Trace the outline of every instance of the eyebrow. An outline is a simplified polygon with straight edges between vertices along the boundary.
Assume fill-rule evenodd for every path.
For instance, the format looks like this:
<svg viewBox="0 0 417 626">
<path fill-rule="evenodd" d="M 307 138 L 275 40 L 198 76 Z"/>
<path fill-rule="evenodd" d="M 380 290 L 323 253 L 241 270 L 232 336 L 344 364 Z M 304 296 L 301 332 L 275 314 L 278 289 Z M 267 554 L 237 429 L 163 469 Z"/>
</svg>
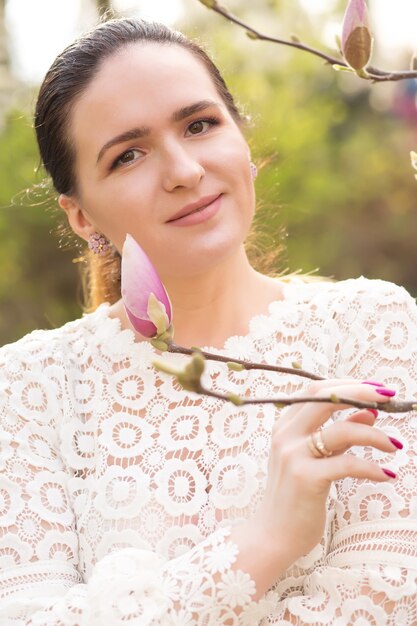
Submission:
<svg viewBox="0 0 417 626">
<path fill-rule="evenodd" d="M 149 135 L 151 132 L 151 127 L 137 127 L 126 131 L 114 137 L 104 144 L 100 150 L 98 155 L 96 164 L 98 164 L 106 151 L 117 144 L 136 139 L 139 139 Z M 194 114 L 202 111 L 210 107 L 220 108 L 219 104 L 213 100 L 202 100 L 190 105 L 185 106 L 174 112 L 171 118 L 172 122 L 179 122 L 189 117 Z"/>
</svg>

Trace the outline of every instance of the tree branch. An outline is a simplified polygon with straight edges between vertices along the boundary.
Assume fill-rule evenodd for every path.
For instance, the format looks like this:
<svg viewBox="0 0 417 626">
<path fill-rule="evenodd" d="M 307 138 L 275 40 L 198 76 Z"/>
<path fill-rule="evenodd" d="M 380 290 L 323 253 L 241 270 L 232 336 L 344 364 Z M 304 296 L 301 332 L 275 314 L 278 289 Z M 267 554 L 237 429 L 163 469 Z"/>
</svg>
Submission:
<svg viewBox="0 0 417 626">
<path fill-rule="evenodd" d="M 248 404 L 273 404 L 280 408 L 299 403 L 327 403 L 342 404 L 360 409 L 366 409 L 370 408 L 392 413 L 403 413 L 417 410 L 417 400 L 404 401 L 374 402 L 365 402 L 332 395 L 328 397 L 305 397 L 295 396 L 289 397 L 259 398 L 241 397 L 233 393 L 220 393 L 207 388 L 202 384 L 201 379 L 205 366 L 205 359 L 223 362 L 232 370 L 244 370 L 257 369 L 291 374 L 315 380 L 325 380 L 321 377 L 297 368 L 288 368 L 248 362 L 235 359 L 231 361 L 226 357 L 205 352 L 197 348 L 185 348 L 172 343 L 167 346 L 167 351 L 174 353 L 179 353 L 192 356 L 192 358 L 183 370 L 178 370 L 169 363 L 157 361 L 153 362 L 154 367 L 159 371 L 174 376 L 177 382 L 186 390 L 218 399 L 231 402 L 237 406 Z"/>
<path fill-rule="evenodd" d="M 219 393 L 206 388 L 201 383 L 193 390 L 197 393 L 204 395 L 231 402 L 238 406 L 248 404 L 273 404 L 280 408 L 296 404 L 307 403 L 329 403 L 345 405 L 360 409 L 367 409 L 369 408 L 391 413 L 400 413 L 413 411 L 417 410 L 417 401 L 391 401 L 384 403 L 359 401 L 347 398 L 332 396 L 326 398 L 312 397 L 303 397 L 297 396 L 293 397 L 259 398 L 253 398 L 239 397 L 232 393 L 226 394 Z"/>
<path fill-rule="evenodd" d="M 318 375 L 305 371 L 299 366 L 291 368 L 258 363 L 254 363 L 238 359 L 232 358 L 203 351 L 198 348 L 185 348 L 172 342 L 167 346 L 167 351 L 173 353 L 178 353 L 192 356 L 197 352 L 202 355 L 205 359 L 225 363 L 229 366 L 229 369 L 240 370 L 263 370 L 295 375 L 313 380 L 324 380 L 324 378 Z"/>
<path fill-rule="evenodd" d="M 227 8 L 221 5 L 215 0 L 197 0 L 202 4 L 214 12 L 244 29 L 249 38 L 263 41 L 267 41 L 299 49 L 305 51 L 322 59 L 334 68 L 348 71 L 359 76 L 360 78 L 374 82 L 381 82 L 396 81 L 414 78 L 417 78 L 417 71 L 411 70 L 401 71 L 395 72 L 382 70 L 373 66 L 369 66 L 364 70 L 357 72 L 350 67 L 343 58 L 341 54 L 337 57 L 332 56 L 320 50 L 305 44 L 295 37 L 289 40 L 269 36 L 262 33 L 233 15 Z"/>
</svg>

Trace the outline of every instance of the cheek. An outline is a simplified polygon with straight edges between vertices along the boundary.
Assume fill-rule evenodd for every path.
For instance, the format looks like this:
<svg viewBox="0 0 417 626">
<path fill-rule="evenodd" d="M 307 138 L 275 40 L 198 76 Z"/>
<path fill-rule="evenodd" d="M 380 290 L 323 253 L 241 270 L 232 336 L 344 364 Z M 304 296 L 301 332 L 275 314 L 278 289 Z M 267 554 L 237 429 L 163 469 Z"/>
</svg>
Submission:
<svg viewBox="0 0 417 626">
<path fill-rule="evenodd" d="M 209 157 L 210 161 L 209 166 L 221 175 L 224 181 L 233 185 L 233 193 L 242 200 L 245 197 L 253 203 L 254 199 L 253 181 L 250 170 L 250 156 L 247 144 L 243 141 L 234 139 L 228 140 L 227 138 L 222 141 L 221 146 L 217 145 L 215 149 L 211 151 Z"/>
<path fill-rule="evenodd" d="M 233 186 L 232 192 L 238 201 L 241 209 L 252 216 L 255 208 L 255 192 L 250 167 L 250 156 L 247 144 L 242 142 L 231 143 L 224 142 L 224 146 L 221 153 L 221 163 L 222 173 Z"/>
<path fill-rule="evenodd" d="M 96 227 L 110 238 L 117 249 L 122 246 L 127 232 L 131 232 L 137 229 L 138 222 L 145 224 L 149 222 L 149 217 L 147 213 L 147 208 L 154 205 L 154 200 L 150 192 L 150 185 L 138 185 L 133 169 L 130 175 L 122 176 L 117 179 L 109 179 L 102 181 L 98 184 L 92 183 L 87 187 L 88 192 L 83 195 L 83 203 Z"/>
<path fill-rule="evenodd" d="M 250 151 L 248 146 L 244 139 L 239 135 L 238 137 L 231 135 L 233 136 L 223 138 L 221 144 L 217 146 L 216 154 L 227 168 L 231 170 L 235 170 L 243 166 L 248 166 L 250 159 Z"/>
</svg>

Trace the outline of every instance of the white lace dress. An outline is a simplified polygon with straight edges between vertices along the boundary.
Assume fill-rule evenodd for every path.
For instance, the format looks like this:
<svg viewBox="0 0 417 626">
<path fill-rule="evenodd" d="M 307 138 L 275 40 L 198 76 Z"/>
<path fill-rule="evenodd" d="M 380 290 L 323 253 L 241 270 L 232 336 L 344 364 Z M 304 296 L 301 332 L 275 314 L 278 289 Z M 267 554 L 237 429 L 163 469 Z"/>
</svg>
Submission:
<svg viewBox="0 0 417 626">
<path fill-rule="evenodd" d="M 417 625 L 417 417 L 414 413 L 389 415 L 381 412 L 377 425 L 404 443 L 404 449 L 393 455 L 360 448 L 354 450 L 398 472 L 398 481 L 383 483 L 346 479 L 334 484 L 328 503 L 328 523 L 321 543 L 306 556 L 298 560 L 260 601 L 252 602 L 255 586 L 248 573 L 233 568 L 238 548 L 229 539 L 230 527 L 256 510 L 265 486 L 270 430 L 280 411 L 271 406 L 238 407 L 182 391 L 168 376 L 158 374 L 151 364 L 156 352 L 148 343 L 135 343 L 133 333 L 108 316 L 108 305 L 102 305 L 97 311 L 56 330 L 36 331 L 0 351 L 0 624 L 147 626 L 327 624 L 371 626 Z M 246 336 L 229 338 L 221 352 L 236 357 L 289 366 L 299 360 L 305 369 L 326 376 L 379 380 L 398 389 L 400 399 L 417 396 L 417 310 L 413 299 L 402 289 L 383 281 L 356 280 L 307 285 L 295 280 L 285 288 L 285 300 L 272 303 L 268 314 L 255 317 Z M 217 389 L 260 397 L 298 391 L 309 382 L 294 376 L 254 372 L 231 372 L 221 364 L 209 363 L 205 382 Z M 168 361 L 183 362 L 187 356 L 165 355 Z"/>
</svg>

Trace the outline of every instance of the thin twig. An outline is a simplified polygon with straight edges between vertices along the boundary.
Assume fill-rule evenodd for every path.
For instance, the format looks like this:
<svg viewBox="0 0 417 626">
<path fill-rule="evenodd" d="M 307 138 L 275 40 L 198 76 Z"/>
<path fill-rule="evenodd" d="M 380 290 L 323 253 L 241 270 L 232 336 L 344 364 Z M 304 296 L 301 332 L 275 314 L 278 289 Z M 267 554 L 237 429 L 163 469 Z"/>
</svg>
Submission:
<svg viewBox="0 0 417 626">
<path fill-rule="evenodd" d="M 328 64 L 341 67 L 351 71 L 366 80 L 370 80 L 374 82 L 380 82 L 397 81 L 406 79 L 417 78 L 417 71 L 410 70 L 397 72 L 387 71 L 371 66 L 367 67 L 365 71 L 358 73 L 351 69 L 342 56 L 336 57 L 330 55 L 320 50 L 305 44 L 296 38 L 289 40 L 269 36 L 262 33 L 233 15 L 227 8 L 221 5 L 215 0 L 199 0 L 200 3 L 226 19 L 244 29 L 250 38 L 279 44 L 299 49 L 314 55 L 324 60 Z"/>
<path fill-rule="evenodd" d="M 301 403 L 330 403 L 350 406 L 360 409 L 374 409 L 390 413 L 403 413 L 417 410 L 417 399 L 413 400 L 380 402 L 362 401 L 332 395 L 328 397 L 305 397 L 295 396 L 291 397 L 257 398 L 240 397 L 234 393 L 220 393 L 204 387 L 201 382 L 201 374 L 204 368 L 204 359 L 226 363 L 229 366 L 239 364 L 246 370 L 256 369 L 291 374 L 314 380 L 325 380 L 324 378 L 301 369 L 295 368 L 288 368 L 244 361 L 210 353 L 203 351 L 198 348 L 185 348 L 172 342 L 168 346 L 168 352 L 189 355 L 195 357 L 202 357 L 201 370 L 196 377 L 196 372 L 187 372 L 188 367 L 183 371 L 177 371 L 168 364 L 154 361 L 154 365 L 159 370 L 175 376 L 180 385 L 189 390 L 218 399 L 231 402 L 238 406 L 246 404 L 273 404 L 280 407 Z"/>
<path fill-rule="evenodd" d="M 302 397 L 298 396 L 289 398 L 287 397 L 265 398 L 248 398 L 236 396 L 232 393 L 226 394 L 219 393 L 206 388 L 200 383 L 199 389 L 195 392 L 226 401 L 230 401 L 238 406 L 246 404 L 273 404 L 281 407 L 304 403 L 328 403 L 344 405 L 354 407 L 360 409 L 367 409 L 369 408 L 390 413 L 403 413 L 417 410 L 417 400 L 411 401 L 390 401 L 385 403 L 371 402 L 366 402 L 340 397 L 333 396 L 325 398 L 313 397 Z"/>
<path fill-rule="evenodd" d="M 324 380 L 324 378 L 318 375 L 306 371 L 300 368 L 290 368 L 258 363 L 254 363 L 238 359 L 210 353 L 196 348 L 185 348 L 174 343 L 168 344 L 168 352 L 189 355 L 193 355 L 197 351 L 208 360 L 241 365 L 243 370 L 263 370 L 295 375 L 313 380 Z"/>
</svg>

